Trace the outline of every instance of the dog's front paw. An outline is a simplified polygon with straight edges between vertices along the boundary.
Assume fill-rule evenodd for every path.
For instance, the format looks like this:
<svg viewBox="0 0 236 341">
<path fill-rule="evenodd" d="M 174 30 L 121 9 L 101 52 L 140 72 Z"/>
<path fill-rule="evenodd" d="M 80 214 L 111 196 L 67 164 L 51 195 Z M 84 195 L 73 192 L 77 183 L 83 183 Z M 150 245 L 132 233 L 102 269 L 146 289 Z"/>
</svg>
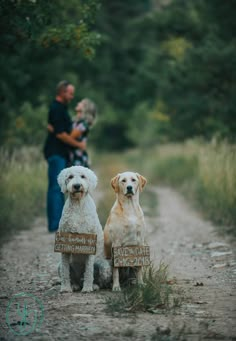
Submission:
<svg viewBox="0 0 236 341">
<path fill-rule="evenodd" d="M 69 286 L 61 286 L 60 293 L 71 293 L 72 292 L 72 288 Z"/>
<path fill-rule="evenodd" d="M 120 286 L 113 286 L 112 291 L 116 292 L 120 292 L 121 290 Z"/>
<path fill-rule="evenodd" d="M 84 286 L 86 287 L 83 287 L 82 292 L 85 293 L 92 292 L 93 291 L 93 287 L 91 286 L 92 287 L 88 286 Z"/>
<path fill-rule="evenodd" d="M 93 284 L 93 291 L 97 291 L 101 289 L 100 288 L 99 285 L 95 284 Z"/>
<path fill-rule="evenodd" d="M 77 284 L 72 284 L 72 288 L 73 292 L 75 292 L 80 291 L 81 287 Z"/>
</svg>

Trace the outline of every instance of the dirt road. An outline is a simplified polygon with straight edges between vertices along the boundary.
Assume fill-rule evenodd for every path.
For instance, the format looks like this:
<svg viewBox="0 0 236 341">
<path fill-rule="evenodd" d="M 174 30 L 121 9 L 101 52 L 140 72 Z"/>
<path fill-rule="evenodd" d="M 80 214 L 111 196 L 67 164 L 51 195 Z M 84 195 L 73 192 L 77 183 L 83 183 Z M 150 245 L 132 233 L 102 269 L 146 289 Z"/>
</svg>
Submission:
<svg viewBox="0 0 236 341">
<path fill-rule="evenodd" d="M 0 281 L 0 340 L 127 340 L 236 340 L 236 278 L 235 243 L 218 235 L 214 226 L 200 217 L 179 194 L 169 188 L 150 188 L 150 196 L 158 198 L 158 204 L 151 215 L 147 205 L 143 207 L 149 231 L 149 239 L 153 260 L 157 265 L 162 261 L 169 266 L 169 278 L 176 278 L 177 286 L 182 289 L 182 303 L 181 307 L 169 312 L 163 311 L 158 314 L 144 313 L 133 314 L 129 313 L 112 315 L 106 311 L 106 297 L 111 295 L 110 290 L 105 290 L 88 294 L 77 293 L 69 294 L 59 294 L 60 287 L 57 272 L 57 265 L 60 255 L 53 252 L 54 236 L 46 232 L 46 222 L 43 218 L 37 219 L 30 230 L 19 233 L 10 241 L 4 244 L 1 250 Z"/>
</svg>

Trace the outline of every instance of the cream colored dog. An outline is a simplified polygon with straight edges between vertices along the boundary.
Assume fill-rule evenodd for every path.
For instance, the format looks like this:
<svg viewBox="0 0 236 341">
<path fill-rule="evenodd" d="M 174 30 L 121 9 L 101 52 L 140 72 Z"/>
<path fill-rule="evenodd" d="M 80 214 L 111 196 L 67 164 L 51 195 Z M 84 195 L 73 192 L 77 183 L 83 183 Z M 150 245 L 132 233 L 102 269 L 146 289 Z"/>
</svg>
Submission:
<svg viewBox="0 0 236 341">
<path fill-rule="evenodd" d="M 61 292 L 72 292 L 71 284 L 73 281 L 73 289 L 78 288 L 82 282 L 83 287 L 82 292 L 89 292 L 93 291 L 94 273 L 94 268 L 97 269 L 97 278 L 94 280 L 103 288 L 107 282 L 110 283 L 111 277 L 111 271 L 109 262 L 104 257 L 104 244 L 102 227 L 97 214 L 95 203 L 91 195 L 97 184 L 97 178 L 94 172 L 87 168 L 80 166 L 72 166 L 61 171 L 58 177 L 58 181 L 62 192 L 68 194 L 63 210 L 59 225 L 59 232 L 73 232 L 89 234 L 97 234 L 96 255 L 71 254 L 61 253 L 61 263 L 59 269 L 59 273 L 61 277 Z"/>
<path fill-rule="evenodd" d="M 108 259 L 112 257 L 112 247 L 138 245 L 146 245 L 146 230 L 145 226 L 144 215 L 139 203 L 139 194 L 143 189 L 147 181 L 144 177 L 137 173 L 131 172 L 123 172 L 125 173 L 118 174 L 111 180 L 111 184 L 116 194 L 116 200 L 111 210 L 104 229 L 104 243 L 105 255 Z M 113 267 L 113 284 L 112 291 L 120 291 L 119 273 L 119 269 Z M 142 267 L 138 267 L 137 278 L 139 284 L 143 284 L 142 273 Z"/>
</svg>

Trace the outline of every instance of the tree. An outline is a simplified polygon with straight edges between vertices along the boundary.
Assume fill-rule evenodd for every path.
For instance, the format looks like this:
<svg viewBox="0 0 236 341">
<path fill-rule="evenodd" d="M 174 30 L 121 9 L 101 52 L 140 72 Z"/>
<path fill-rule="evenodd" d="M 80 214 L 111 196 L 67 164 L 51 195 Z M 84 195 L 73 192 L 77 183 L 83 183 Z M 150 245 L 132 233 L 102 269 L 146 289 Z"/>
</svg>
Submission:
<svg viewBox="0 0 236 341">
<path fill-rule="evenodd" d="M 71 80 L 76 86 L 78 97 L 91 97 L 98 105 L 100 119 L 91 137 L 98 148 L 115 148 L 120 149 L 142 143 L 146 145 L 169 140 L 182 140 L 199 135 L 210 140 L 215 135 L 235 139 L 235 76 L 236 71 L 235 58 L 236 51 L 235 36 L 234 4 L 233 0 L 225 2 L 218 0 L 209 1 L 181 0 L 169 1 L 161 0 L 101 1 L 101 10 L 97 12 L 99 5 L 95 0 L 83 1 L 74 0 L 51 2 L 49 6 L 44 6 L 46 0 L 11 1 L 1 0 L 6 14 L 0 14 L 0 27 L 3 33 L 1 39 L 5 52 L 1 54 L 1 79 L 0 83 L 1 97 L 7 124 L 10 113 L 13 121 L 19 113 L 28 123 L 30 116 L 48 106 L 48 95 L 52 92 L 59 77 Z M 35 21 L 28 18 L 32 10 Z M 93 56 L 96 49 L 96 58 L 85 59 Z M 9 129 L 14 135 L 14 126 Z M 27 116 L 23 111 L 27 107 Z M 9 1 L 11 8 L 6 8 Z M 9 21 L 10 29 L 6 29 Z"/>
<path fill-rule="evenodd" d="M 1 45 L 0 64 L 1 79 L 0 84 L 0 102 L 2 114 L 0 120 L 0 139 L 2 140 L 6 137 L 6 133 L 10 118 L 13 119 L 19 115 L 21 111 L 19 107 L 27 100 L 33 105 L 39 105 L 43 96 L 46 92 L 41 89 L 48 89 L 52 81 L 55 87 L 55 78 L 58 72 L 63 75 L 63 69 L 59 70 L 55 67 L 64 63 L 63 58 L 57 56 L 64 56 L 64 52 L 69 50 L 78 58 L 86 58 L 91 59 L 94 55 L 96 46 L 100 40 L 100 36 L 93 28 L 93 24 L 94 18 L 99 7 L 99 3 L 95 0 L 82 1 L 74 0 L 50 2 L 43 0 L 0 0 L 0 41 Z"/>
</svg>

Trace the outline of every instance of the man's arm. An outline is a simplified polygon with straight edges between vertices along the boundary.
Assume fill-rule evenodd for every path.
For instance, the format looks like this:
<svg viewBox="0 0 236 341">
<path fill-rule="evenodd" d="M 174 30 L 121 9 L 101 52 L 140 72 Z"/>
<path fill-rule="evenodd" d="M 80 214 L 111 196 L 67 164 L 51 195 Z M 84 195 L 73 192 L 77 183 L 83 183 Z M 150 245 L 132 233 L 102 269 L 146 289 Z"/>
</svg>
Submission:
<svg viewBox="0 0 236 341">
<path fill-rule="evenodd" d="M 79 138 L 82 134 L 82 131 L 81 131 L 77 129 L 73 129 L 70 134 L 70 136 L 74 138 L 75 139 Z"/>
<path fill-rule="evenodd" d="M 81 131 L 77 129 L 73 129 L 70 133 L 70 136 L 75 139 L 76 139 L 82 135 L 82 131 Z M 53 133 L 54 131 L 54 127 L 50 124 L 48 124 L 47 127 L 48 132 Z"/>
<path fill-rule="evenodd" d="M 86 148 L 86 142 L 84 141 L 79 142 L 77 141 L 67 133 L 65 132 L 63 132 L 58 134 L 57 133 L 56 137 L 63 142 L 71 146 L 79 148 L 83 150 L 87 149 Z"/>
</svg>

